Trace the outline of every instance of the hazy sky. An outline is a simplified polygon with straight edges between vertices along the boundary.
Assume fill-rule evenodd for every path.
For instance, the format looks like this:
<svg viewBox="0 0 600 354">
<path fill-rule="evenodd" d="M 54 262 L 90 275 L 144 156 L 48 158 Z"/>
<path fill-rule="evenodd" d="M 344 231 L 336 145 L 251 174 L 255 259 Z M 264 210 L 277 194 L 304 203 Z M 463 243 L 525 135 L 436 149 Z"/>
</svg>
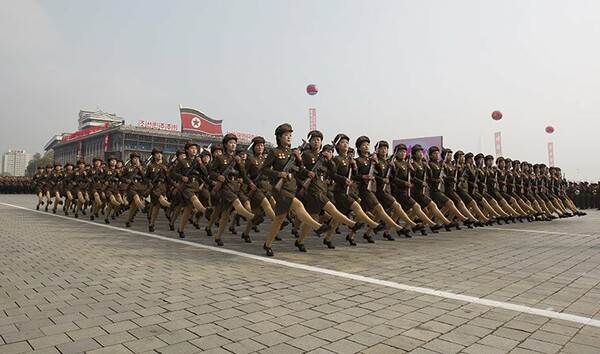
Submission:
<svg viewBox="0 0 600 354">
<path fill-rule="evenodd" d="M 0 11 L 0 152 L 19 147 L 32 154 L 43 150 L 43 145 L 55 134 L 77 130 L 78 111 L 99 109 L 122 116 L 133 125 L 140 119 L 180 124 L 178 104 L 196 108 L 216 119 L 223 119 L 224 130 L 260 134 L 272 141 L 275 126 L 286 121 L 294 125 L 296 142 L 308 132 L 308 107 L 317 107 L 318 126 L 329 142 L 337 132 L 346 132 L 353 141 L 360 135 L 368 135 L 372 141 L 438 135 L 443 135 L 445 147 L 493 154 L 493 132 L 502 131 L 504 156 L 547 163 L 547 141 L 554 141 L 556 165 L 563 167 L 569 179 L 600 180 L 600 163 L 587 157 L 597 155 L 596 138 L 600 132 L 596 105 L 600 94 L 600 1 L 440 1 L 340 1 L 318 0 L 288 1 L 171 1 L 1 0 Z M 315 97 L 307 95 L 304 88 L 313 82 L 321 89 Z M 495 108 L 505 113 L 498 123 L 489 117 Z M 543 130 L 549 124 L 557 130 L 550 135 Z"/>
</svg>

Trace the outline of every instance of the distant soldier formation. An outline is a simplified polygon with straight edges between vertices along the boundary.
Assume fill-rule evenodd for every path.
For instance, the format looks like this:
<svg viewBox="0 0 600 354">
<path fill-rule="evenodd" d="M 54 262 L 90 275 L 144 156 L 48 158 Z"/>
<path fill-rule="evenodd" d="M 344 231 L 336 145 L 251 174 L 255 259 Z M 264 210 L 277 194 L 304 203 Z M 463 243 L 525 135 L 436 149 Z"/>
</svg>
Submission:
<svg viewBox="0 0 600 354">
<path fill-rule="evenodd" d="M 291 147 L 293 128 L 286 122 L 275 129 L 276 146 L 266 151 L 264 137 L 255 137 L 248 148 L 239 148 L 235 134 L 225 134 L 221 144 L 204 148 L 190 141 L 169 161 L 164 161 L 162 150 L 154 148 L 148 161 L 142 161 L 138 153 L 132 153 L 126 162 L 111 155 L 106 162 L 96 157 L 89 163 L 80 160 L 73 164 L 40 166 L 30 182 L 38 198 L 36 208 L 79 218 L 83 216 L 109 224 L 120 218 L 128 228 L 144 214 L 150 232 L 154 232 L 161 210 L 168 221 L 168 228 L 182 238 L 186 238 L 186 227 L 203 228 L 219 247 L 224 245 L 226 232 L 236 235 L 241 224 L 241 240 L 252 243 L 251 235 L 267 218 L 271 221 L 263 247 L 268 256 L 274 256 L 273 242 L 281 239 L 281 231 L 289 225 L 299 252 L 307 252 L 304 241 L 311 232 L 322 238 L 326 248 L 335 249 L 334 235 L 345 230 L 342 237 L 351 246 L 357 246 L 356 234 L 362 233 L 363 242 L 374 243 L 379 232 L 382 240 L 395 241 L 395 236 L 411 238 L 415 234 L 424 235 L 498 224 L 543 221 L 586 215 L 580 208 L 597 206 L 597 186 L 567 183 L 559 168 L 501 157 L 432 147 L 426 151 L 418 144 L 410 148 L 402 144 L 391 149 L 387 141 L 372 142 L 366 135 L 356 138 L 352 148 L 350 137 L 340 132 L 329 144 L 324 144 L 323 134 L 316 130 L 309 132 L 302 146 Z"/>
<path fill-rule="evenodd" d="M 32 178 L 29 176 L 0 176 L 0 194 L 30 194 L 34 193 L 35 189 L 32 184 Z"/>
</svg>

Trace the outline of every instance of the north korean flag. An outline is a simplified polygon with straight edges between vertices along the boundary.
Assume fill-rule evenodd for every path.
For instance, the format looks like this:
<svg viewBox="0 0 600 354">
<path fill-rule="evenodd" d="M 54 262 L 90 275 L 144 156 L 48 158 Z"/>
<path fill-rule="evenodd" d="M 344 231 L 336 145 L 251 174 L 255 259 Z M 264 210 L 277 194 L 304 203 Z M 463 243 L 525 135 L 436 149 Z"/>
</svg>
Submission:
<svg viewBox="0 0 600 354">
<path fill-rule="evenodd" d="M 181 123 L 182 127 L 182 131 L 186 131 L 199 132 L 212 135 L 222 135 L 222 120 L 216 120 L 212 119 L 201 112 L 197 110 L 190 108 L 186 108 L 180 107 Z"/>
</svg>

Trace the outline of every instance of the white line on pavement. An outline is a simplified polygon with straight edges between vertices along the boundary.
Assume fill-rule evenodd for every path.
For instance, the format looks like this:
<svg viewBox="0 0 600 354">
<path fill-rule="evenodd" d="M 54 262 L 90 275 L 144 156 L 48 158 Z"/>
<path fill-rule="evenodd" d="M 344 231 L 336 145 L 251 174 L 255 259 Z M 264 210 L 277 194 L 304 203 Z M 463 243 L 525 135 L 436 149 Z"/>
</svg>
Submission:
<svg viewBox="0 0 600 354">
<path fill-rule="evenodd" d="M 276 259 L 246 253 L 192 242 L 148 233 L 89 221 L 55 214 L 47 214 L 46 212 L 34 210 L 24 207 L 1 202 L 0 204 L 11 207 L 28 211 L 98 226 L 167 241 L 183 244 L 194 247 L 227 254 L 243 257 L 255 260 L 327 275 L 373 284 L 396 289 L 462 301 L 496 308 L 500 308 L 539 316 L 563 320 L 567 321 L 596 327 L 600 327 L 600 320 L 596 320 L 591 318 L 560 312 L 539 309 L 527 306 L 486 299 L 427 288 L 414 286 L 348 273 L 317 267 Z M 545 233 L 566 234 L 564 233 L 536 231 Z M 523 231 L 532 232 L 532 230 L 519 230 L 515 229 L 512 231 Z"/>
</svg>

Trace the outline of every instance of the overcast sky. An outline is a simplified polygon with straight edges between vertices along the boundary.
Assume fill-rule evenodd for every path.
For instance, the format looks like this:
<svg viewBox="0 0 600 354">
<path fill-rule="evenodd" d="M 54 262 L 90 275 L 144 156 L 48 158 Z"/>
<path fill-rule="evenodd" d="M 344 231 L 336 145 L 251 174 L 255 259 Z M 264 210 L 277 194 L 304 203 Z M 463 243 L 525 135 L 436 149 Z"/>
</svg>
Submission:
<svg viewBox="0 0 600 354">
<path fill-rule="evenodd" d="M 353 141 L 360 135 L 368 135 L 372 141 L 439 135 L 444 136 L 444 145 L 453 149 L 494 154 L 493 132 L 502 131 L 504 156 L 547 163 L 547 141 L 554 141 L 556 165 L 561 166 L 569 179 L 600 180 L 600 165 L 596 158 L 599 129 L 597 104 L 600 93 L 600 1 L 458 1 L 340 1 L 318 0 L 288 1 L 173 1 L 1 0 L 0 11 L 0 153 L 13 147 L 39 153 L 54 134 L 76 131 L 79 110 L 101 110 L 122 116 L 133 125 L 140 119 L 180 124 L 178 104 L 196 108 L 216 119 L 223 119 L 223 130 L 260 134 L 272 141 L 275 126 L 286 121 L 294 125 L 296 142 L 309 131 L 308 107 L 317 107 L 318 126 L 329 142 L 337 132 L 346 132 Z M 321 88 L 316 96 L 307 95 L 304 88 L 312 82 Z M 493 121 L 489 115 L 497 109 L 505 113 L 502 121 Z M 550 136 L 543 131 L 548 124 L 556 129 Z"/>
</svg>

